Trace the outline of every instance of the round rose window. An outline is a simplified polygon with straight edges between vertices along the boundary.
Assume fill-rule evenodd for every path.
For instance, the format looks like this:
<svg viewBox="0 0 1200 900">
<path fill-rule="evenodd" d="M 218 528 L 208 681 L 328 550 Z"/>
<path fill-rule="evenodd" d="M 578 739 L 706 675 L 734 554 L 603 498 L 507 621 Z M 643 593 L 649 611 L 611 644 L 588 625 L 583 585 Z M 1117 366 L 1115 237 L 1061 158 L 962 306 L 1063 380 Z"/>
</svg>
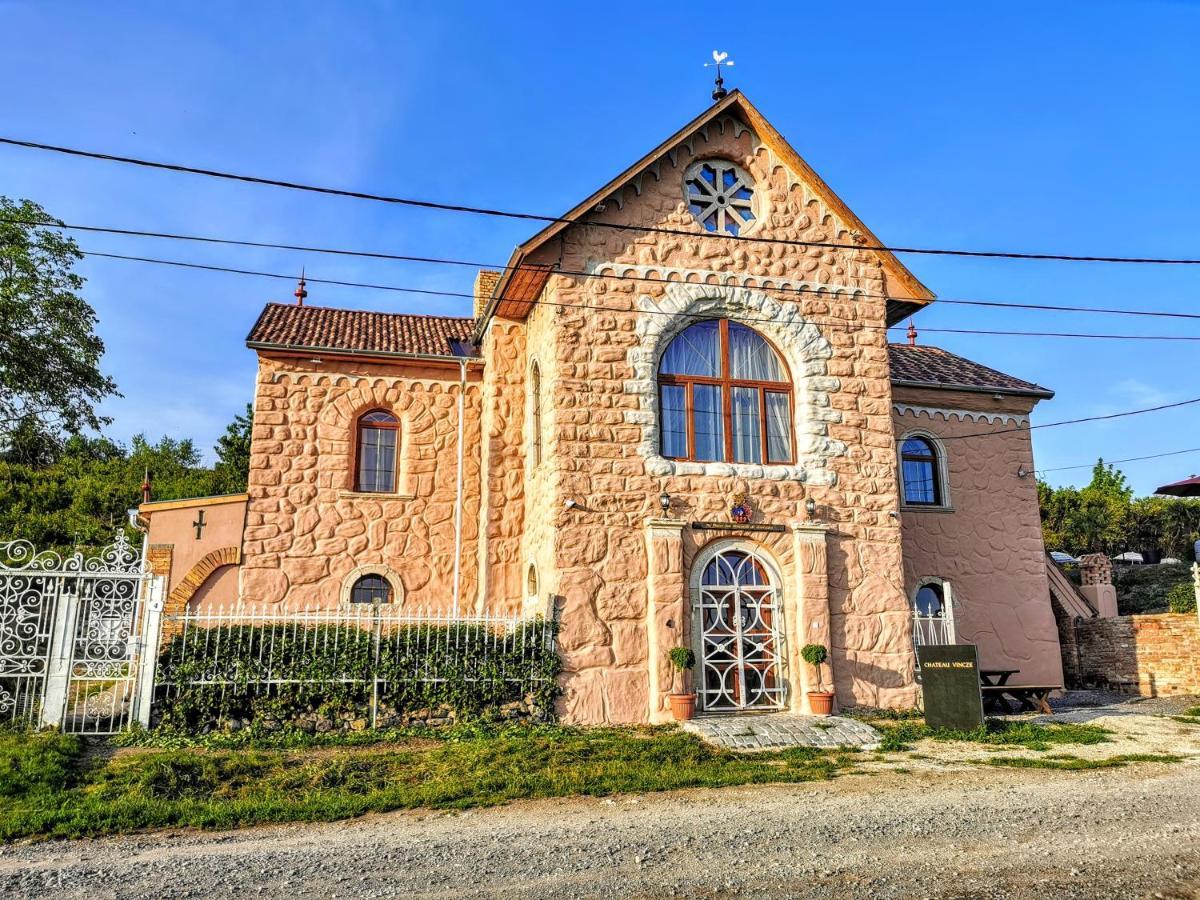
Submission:
<svg viewBox="0 0 1200 900">
<path fill-rule="evenodd" d="M 738 235 L 750 227 L 756 219 L 753 210 L 753 180 L 745 171 L 731 162 L 723 160 L 704 160 L 694 164 L 686 171 L 684 182 L 686 200 L 693 215 L 707 231 Z"/>
</svg>

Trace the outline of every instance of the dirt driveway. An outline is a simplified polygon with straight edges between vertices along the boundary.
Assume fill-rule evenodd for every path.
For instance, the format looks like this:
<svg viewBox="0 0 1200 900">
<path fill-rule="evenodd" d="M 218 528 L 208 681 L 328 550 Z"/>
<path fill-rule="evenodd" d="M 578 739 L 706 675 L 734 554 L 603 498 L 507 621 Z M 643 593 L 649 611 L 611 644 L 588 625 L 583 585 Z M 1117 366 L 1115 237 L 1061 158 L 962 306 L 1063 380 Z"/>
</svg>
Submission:
<svg viewBox="0 0 1200 900">
<path fill-rule="evenodd" d="M 1116 769 L 1075 772 L 983 768 L 855 775 L 820 783 L 514 804 L 503 808 L 451 814 L 401 813 L 336 824 L 262 828 L 233 833 L 171 833 L 0 849 L 0 897 L 187 897 L 727 897 L 1200 897 L 1200 759 L 1171 764 L 1147 763 Z"/>
</svg>

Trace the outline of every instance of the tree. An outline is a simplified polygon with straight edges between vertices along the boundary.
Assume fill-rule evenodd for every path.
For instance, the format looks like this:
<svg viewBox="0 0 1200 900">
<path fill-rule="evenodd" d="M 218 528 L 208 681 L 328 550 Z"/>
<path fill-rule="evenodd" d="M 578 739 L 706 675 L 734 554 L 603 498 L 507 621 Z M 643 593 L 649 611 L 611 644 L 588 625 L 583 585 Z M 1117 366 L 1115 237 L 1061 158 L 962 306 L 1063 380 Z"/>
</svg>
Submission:
<svg viewBox="0 0 1200 900">
<path fill-rule="evenodd" d="M 46 433 L 78 434 L 86 428 L 97 430 L 110 420 L 98 415 L 95 407 L 106 397 L 116 393 L 115 383 L 98 369 L 104 346 L 94 330 L 97 321 L 93 308 L 79 295 L 85 281 L 71 267 L 83 257 L 74 241 L 44 225 L 54 222 L 40 206 L 28 200 L 17 203 L 0 195 L 0 444 L 11 453 L 13 434 L 31 419 L 39 423 Z"/>
<path fill-rule="evenodd" d="M 245 490 L 248 478 L 253 417 L 253 406 L 247 403 L 244 414 L 236 415 L 234 420 L 218 440 L 214 450 L 218 458 L 216 471 L 219 493 L 238 493 Z"/>
</svg>

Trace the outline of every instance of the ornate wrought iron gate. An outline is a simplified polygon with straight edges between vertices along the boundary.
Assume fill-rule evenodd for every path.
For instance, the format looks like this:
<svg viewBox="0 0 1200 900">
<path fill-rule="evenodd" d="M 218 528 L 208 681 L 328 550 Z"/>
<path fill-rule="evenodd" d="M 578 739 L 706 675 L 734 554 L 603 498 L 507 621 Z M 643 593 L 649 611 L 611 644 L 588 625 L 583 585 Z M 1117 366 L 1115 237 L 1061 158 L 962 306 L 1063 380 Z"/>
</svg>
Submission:
<svg viewBox="0 0 1200 900">
<path fill-rule="evenodd" d="M 137 720 L 146 721 L 150 688 L 142 689 L 152 671 L 160 620 L 162 580 L 144 571 L 141 558 L 119 531 L 116 542 L 92 557 L 78 553 L 65 557 L 50 551 L 39 553 L 26 541 L 0 542 L 0 723 L 28 727 L 59 726 L 70 732 L 103 734 L 117 732 Z"/>
<path fill-rule="evenodd" d="M 718 552 L 705 566 L 701 576 L 693 619 L 699 631 L 700 671 L 697 687 L 701 710 L 722 711 L 782 708 L 785 698 L 785 683 L 781 669 L 781 631 L 778 606 L 778 590 L 763 562 L 751 553 L 731 549 Z"/>
</svg>

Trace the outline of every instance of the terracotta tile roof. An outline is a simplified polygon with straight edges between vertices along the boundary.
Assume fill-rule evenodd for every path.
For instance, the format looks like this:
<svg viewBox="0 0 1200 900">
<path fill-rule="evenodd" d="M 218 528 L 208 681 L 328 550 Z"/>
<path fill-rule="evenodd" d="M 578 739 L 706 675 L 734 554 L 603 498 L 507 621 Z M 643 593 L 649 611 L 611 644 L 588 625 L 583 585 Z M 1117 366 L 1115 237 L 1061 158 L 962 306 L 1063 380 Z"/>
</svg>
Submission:
<svg viewBox="0 0 1200 900">
<path fill-rule="evenodd" d="M 247 338 L 247 345 L 253 348 L 268 346 L 387 354 L 415 354 L 453 357 L 478 355 L 470 341 L 475 319 L 467 318 L 388 313 L 271 303 L 266 306 Z"/>
<path fill-rule="evenodd" d="M 1053 396 L 1053 392 L 1039 385 L 1018 379 L 936 347 L 924 345 L 889 344 L 889 353 L 892 383 L 896 384 L 1038 396 L 1047 398 Z"/>
</svg>

